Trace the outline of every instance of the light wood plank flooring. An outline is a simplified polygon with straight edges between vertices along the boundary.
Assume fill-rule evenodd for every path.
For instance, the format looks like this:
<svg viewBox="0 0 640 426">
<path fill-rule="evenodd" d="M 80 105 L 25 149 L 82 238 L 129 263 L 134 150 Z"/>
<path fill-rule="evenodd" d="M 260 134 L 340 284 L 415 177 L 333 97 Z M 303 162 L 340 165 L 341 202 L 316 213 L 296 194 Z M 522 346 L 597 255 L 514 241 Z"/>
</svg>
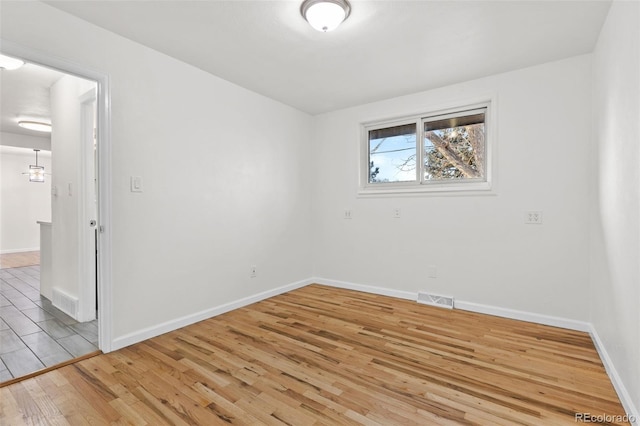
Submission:
<svg viewBox="0 0 640 426">
<path fill-rule="evenodd" d="M 466 312 L 431 307 L 404 300 L 314 285 L 284 294 L 108 354 L 101 355 L 0 389 L 0 424 L 96 424 L 177 425 L 252 424 L 289 425 L 338 424 L 394 425 L 398 424 L 437 425 L 477 424 L 484 425 L 575 425 L 575 413 L 587 412 L 596 415 L 625 415 L 588 334 Z"/>
<path fill-rule="evenodd" d="M 4 254 L 0 254 L 0 269 L 11 268 L 15 268 L 38 265 L 40 264 L 40 251 L 32 251 L 30 252 L 10 253 Z"/>
</svg>

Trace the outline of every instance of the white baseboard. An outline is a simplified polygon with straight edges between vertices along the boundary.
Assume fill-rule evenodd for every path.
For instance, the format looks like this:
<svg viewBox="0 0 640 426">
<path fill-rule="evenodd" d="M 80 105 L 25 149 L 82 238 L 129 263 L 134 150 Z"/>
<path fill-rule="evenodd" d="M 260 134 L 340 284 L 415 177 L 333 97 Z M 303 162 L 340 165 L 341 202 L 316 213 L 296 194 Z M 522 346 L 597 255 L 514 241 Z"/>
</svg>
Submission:
<svg viewBox="0 0 640 426">
<path fill-rule="evenodd" d="M 535 323 L 545 325 L 585 332 L 590 332 L 590 323 L 582 321 L 547 315 L 534 313 L 482 304 L 455 300 L 454 305 L 455 309 L 459 309 L 479 313 L 497 316 L 512 319 Z"/>
<path fill-rule="evenodd" d="M 372 286 L 341 281 L 318 277 L 314 277 L 309 280 L 314 283 L 340 288 L 369 293 L 398 298 L 410 300 L 417 300 L 417 292 L 412 292 L 396 290 L 382 287 Z"/>
<path fill-rule="evenodd" d="M 455 300 L 454 305 L 455 309 L 459 309 L 464 310 L 507 318 L 547 325 L 579 331 L 589 332 L 592 326 L 587 322 L 546 315 L 475 303 Z M 381 295 L 416 301 L 418 296 L 417 292 L 404 291 L 387 288 L 347 282 L 317 277 L 313 277 L 309 281 L 316 283 L 334 287 L 347 289 Z"/>
<path fill-rule="evenodd" d="M 606 370 L 608 375 L 611 380 L 615 390 L 629 418 L 629 422 L 634 426 L 640 426 L 640 414 L 639 407 L 636 407 L 629 393 L 619 375 L 607 351 L 594 326 L 591 323 L 589 333 Z M 593 415 L 597 415 L 597 413 L 592 413 Z"/>
<path fill-rule="evenodd" d="M 176 319 L 165 322 L 161 324 L 143 329 L 117 338 L 112 341 L 110 349 L 113 351 L 145 340 L 198 322 L 251 304 L 311 284 L 313 280 L 308 279 L 296 282 L 250 296 Z"/>
<path fill-rule="evenodd" d="M 2 250 L 0 250 L 0 254 L 8 254 L 19 253 L 35 251 L 40 251 L 40 247 L 36 247 L 34 248 L 10 249 Z"/>
</svg>

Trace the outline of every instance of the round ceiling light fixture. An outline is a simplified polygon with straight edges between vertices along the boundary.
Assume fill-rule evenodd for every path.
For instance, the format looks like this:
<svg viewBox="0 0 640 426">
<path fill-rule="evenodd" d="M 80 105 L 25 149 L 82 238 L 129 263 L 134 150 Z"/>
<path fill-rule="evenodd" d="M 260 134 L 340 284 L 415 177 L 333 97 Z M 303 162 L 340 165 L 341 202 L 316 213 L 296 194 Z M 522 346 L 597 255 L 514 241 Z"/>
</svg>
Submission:
<svg viewBox="0 0 640 426">
<path fill-rule="evenodd" d="M 338 27 L 350 14 L 350 4 L 345 0 L 305 0 L 301 6 L 301 14 L 313 28 L 319 31 L 326 32 L 331 31 Z"/>
<path fill-rule="evenodd" d="M 21 60 L 16 58 L 0 54 L 0 69 L 10 70 L 14 70 L 20 68 L 23 64 L 24 66 L 24 61 Z"/>
<path fill-rule="evenodd" d="M 51 132 L 52 128 L 51 124 L 43 122 L 35 121 L 19 121 L 18 124 L 20 127 L 31 130 L 42 132 Z"/>
</svg>

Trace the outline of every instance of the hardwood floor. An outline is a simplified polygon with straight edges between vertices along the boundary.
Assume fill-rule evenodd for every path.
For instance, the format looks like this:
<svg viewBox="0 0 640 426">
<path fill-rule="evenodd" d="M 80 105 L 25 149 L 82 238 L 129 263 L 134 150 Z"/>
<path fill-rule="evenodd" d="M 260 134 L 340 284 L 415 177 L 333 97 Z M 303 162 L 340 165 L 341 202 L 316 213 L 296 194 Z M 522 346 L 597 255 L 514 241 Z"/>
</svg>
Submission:
<svg viewBox="0 0 640 426">
<path fill-rule="evenodd" d="M 382 424 L 575 425 L 575 413 L 624 417 L 624 412 L 588 334 L 456 310 L 447 310 L 387 297 L 313 285 L 275 297 L 108 354 L 101 355 L 0 389 L 0 424 L 134 424 L 138 425 L 185 424 L 207 425 L 220 424 Z"/>
<path fill-rule="evenodd" d="M 4 254 L 0 254 L 0 269 L 24 267 L 28 266 L 39 265 L 40 263 L 40 251 L 32 251 L 30 252 L 10 253 Z"/>
</svg>

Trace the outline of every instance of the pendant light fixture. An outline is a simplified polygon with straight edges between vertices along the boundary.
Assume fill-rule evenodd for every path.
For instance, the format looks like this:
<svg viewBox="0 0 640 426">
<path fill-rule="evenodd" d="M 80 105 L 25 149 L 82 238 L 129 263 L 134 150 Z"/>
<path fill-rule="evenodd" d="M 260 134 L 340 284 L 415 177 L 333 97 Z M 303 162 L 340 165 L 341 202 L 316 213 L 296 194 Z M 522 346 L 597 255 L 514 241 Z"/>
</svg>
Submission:
<svg viewBox="0 0 640 426">
<path fill-rule="evenodd" d="M 347 0 L 305 0 L 301 6 L 301 14 L 313 28 L 319 31 L 326 32 L 331 31 L 338 27 L 350 14 L 350 5 Z"/>
<path fill-rule="evenodd" d="M 45 183 L 45 173 L 44 166 L 38 165 L 38 155 L 39 149 L 34 149 L 36 156 L 36 165 L 29 165 L 29 171 L 22 174 L 29 175 L 29 182 Z"/>
</svg>

